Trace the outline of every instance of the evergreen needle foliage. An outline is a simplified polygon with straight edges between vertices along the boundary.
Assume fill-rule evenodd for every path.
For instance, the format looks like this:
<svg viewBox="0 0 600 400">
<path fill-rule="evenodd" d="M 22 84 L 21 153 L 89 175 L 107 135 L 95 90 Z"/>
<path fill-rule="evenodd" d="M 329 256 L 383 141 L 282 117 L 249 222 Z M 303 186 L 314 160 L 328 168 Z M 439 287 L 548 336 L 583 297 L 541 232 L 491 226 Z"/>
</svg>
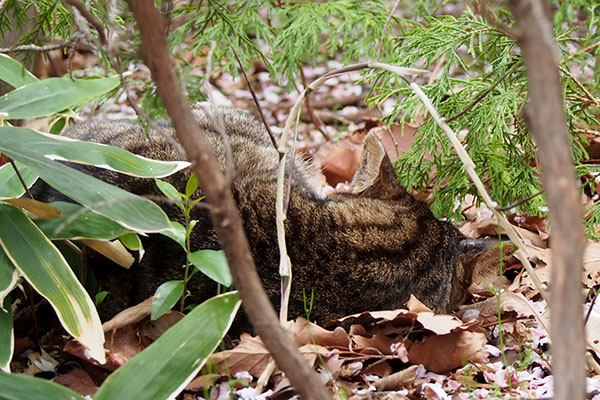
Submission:
<svg viewBox="0 0 600 400">
<path fill-rule="evenodd" d="M 535 144 L 524 120 L 528 94 L 526 73 L 520 51 L 508 28 L 514 24 L 509 12 L 502 7 L 484 12 L 481 4 L 474 2 L 460 16 L 438 15 L 445 2 L 430 0 L 389 2 L 378 0 L 285 1 L 206 0 L 202 1 L 157 1 L 170 24 L 169 44 L 173 53 L 181 58 L 177 73 L 191 101 L 203 100 L 200 88 L 207 77 L 184 58 L 184 51 L 205 58 L 210 73 L 229 72 L 236 76 L 239 69 L 234 53 L 238 55 L 244 68 L 249 70 L 254 60 L 261 59 L 274 80 L 286 91 L 297 90 L 301 66 L 321 64 L 334 58 L 345 64 L 373 60 L 380 54 L 380 61 L 403 66 L 433 69 L 437 64 L 441 68 L 433 80 L 418 80 L 443 117 L 449 118 L 462 112 L 483 94 L 488 93 L 464 114 L 449 123 L 460 136 L 493 198 L 502 206 L 511 205 L 541 191 Z M 600 29 L 600 5 L 586 0 L 555 1 L 553 5 L 555 33 L 558 42 L 566 109 L 576 167 L 588 194 L 594 195 L 594 179 L 600 171 L 600 165 L 587 161 L 584 132 L 598 132 L 598 91 L 600 83 Z M 374 105 L 392 97 L 397 105 L 387 121 L 413 122 L 419 125 L 416 142 L 397 164 L 402 183 L 409 188 L 421 191 L 433 186 L 432 209 L 437 216 L 461 219 L 459 203 L 468 193 L 477 194 L 445 135 L 424 112 L 420 100 L 415 97 L 405 83 L 387 73 L 370 71 L 364 78 L 373 85 L 367 102 Z M 0 6 L 0 30 L 5 31 L 22 27 L 30 19 L 20 42 L 42 44 L 67 38 L 87 26 L 57 0 L 8 0 Z M 86 4 L 110 31 L 123 69 L 139 61 L 139 37 L 133 28 L 133 21 L 125 1 L 87 0 Z M 144 109 L 154 115 L 161 108 L 152 83 L 134 81 L 144 88 Z M 517 212 L 537 215 L 546 212 L 544 196 L 539 196 L 518 207 Z M 593 228 L 600 222 L 600 203 L 596 202 L 587 215 L 588 233 L 597 235 Z M 110 69 L 107 57 L 95 43 L 105 68 Z M 93 42 L 96 32 L 88 30 L 88 39 Z M 390 18 L 390 9 L 397 3 L 396 12 Z"/>
</svg>

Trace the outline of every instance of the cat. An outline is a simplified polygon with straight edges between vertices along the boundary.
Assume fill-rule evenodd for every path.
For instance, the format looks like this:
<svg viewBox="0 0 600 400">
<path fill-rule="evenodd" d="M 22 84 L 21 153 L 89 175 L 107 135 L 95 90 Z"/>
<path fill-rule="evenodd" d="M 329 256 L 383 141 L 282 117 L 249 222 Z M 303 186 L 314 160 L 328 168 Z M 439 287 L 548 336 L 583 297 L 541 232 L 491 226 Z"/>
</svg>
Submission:
<svg viewBox="0 0 600 400">
<path fill-rule="evenodd" d="M 426 305 L 438 312 L 448 312 L 457 308 L 464 300 L 471 281 L 473 261 L 489 244 L 466 239 L 450 222 L 436 219 L 425 203 L 415 198 L 402 187 L 379 139 L 374 133 L 364 138 L 360 165 L 347 192 L 324 196 L 319 186 L 317 166 L 299 156 L 289 160 L 288 165 L 293 165 L 292 182 L 285 228 L 287 247 L 293 270 L 292 288 L 289 305 L 289 317 L 306 316 L 307 307 L 306 298 L 314 297 L 310 320 L 321 323 L 357 312 L 401 308 L 412 293 Z M 280 298 L 279 256 L 275 223 L 276 177 L 279 155 L 263 126 L 248 113 L 232 108 L 206 106 L 194 109 L 195 116 L 223 170 L 232 177 L 231 188 L 242 218 L 256 266 L 267 294 L 275 307 L 279 308 Z M 184 251 L 175 242 L 161 235 L 153 234 L 143 240 L 146 253 L 141 261 L 128 270 L 118 267 L 90 250 L 88 259 L 102 288 L 110 293 L 99 309 L 104 319 L 152 295 L 158 286 L 165 281 L 183 278 Z M 162 160 L 181 160 L 186 158 L 178 145 L 174 129 L 167 122 L 159 122 L 145 132 L 140 124 L 132 121 L 103 120 L 86 122 L 72 126 L 63 133 L 66 137 L 117 146 L 146 157 Z M 105 181 L 137 194 L 155 198 L 161 195 L 153 180 L 136 178 L 89 166 L 74 166 Z M 191 238 L 192 250 L 221 248 L 205 207 L 195 207 L 191 216 L 198 221 Z M 197 273 L 190 282 L 191 302 L 199 302 L 217 293 L 216 283 Z M 188 168 L 166 179 L 182 192 L 191 172 Z M 44 185 L 37 185 L 36 196 L 45 200 L 62 200 L 61 195 Z M 174 203 L 160 202 L 170 219 L 182 220 L 182 213 Z M 238 316 L 237 328 L 248 329 L 248 323 Z"/>
</svg>

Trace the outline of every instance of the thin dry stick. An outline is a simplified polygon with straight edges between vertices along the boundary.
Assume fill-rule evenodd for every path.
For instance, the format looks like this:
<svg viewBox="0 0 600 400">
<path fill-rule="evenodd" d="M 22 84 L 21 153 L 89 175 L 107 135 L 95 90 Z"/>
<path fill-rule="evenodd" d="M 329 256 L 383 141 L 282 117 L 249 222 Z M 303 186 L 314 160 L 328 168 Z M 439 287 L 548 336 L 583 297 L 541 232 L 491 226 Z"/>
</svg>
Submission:
<svg viewBox="0 0 600 400">
<path fill-rule="evenodd" d="M 382 31 L 382 36 L 381 36 L 377 51 L 376 59 L 380 59 L 381 51 L 383 46 L 384 40 L 385 34 L 386 36 L 387 29 L 393 17 L 393 15 L 397 8 L 399 4 L 400 0 L 396 0 L 389 13 L 383 28 Z"/>
<path fill-rule="evenodd" d="M 600 101 L 593 96 L 587 89 L 570 71 L 565 68 L 561 66 L 559 66 L 560 71 L 564 73 L 566 75 L 583 91 L 590 102 L 596 105 L 600 104 Z"/>
<path fill-rule="evenodd" d="M 98 33 L 101 44 L 107 47 L 108 43 L 105 33 L 104 26 L 82 2 L 78 0 L 63 0 L 63 3 L 70 5 L 77 9 L 82 16 L 93 26 Z"/>
<path fill-rule="evenodd" d="M 19 170 L 14 161 L 14 160 L 9 158 L 9 161 L 18 178 L 29 198 L 34 199 L 34 198 L 26 184 Z"/>
<path fill-rule="evenodd" d="M 470 104 L 467 107 L 457 114 L 451 117 L 446 119 L 446 123 L 449 123 L 454 120 L 459 118 L 470 110 L 478 103 L 484 98 L 495 88 L 514 70 L 516 64 L 513 65 L 506 73 L 487 89 L 482 93 Z"/>
<path fill-rule="evenodd" d="M 598 41 L 572 54 L 568 57 L 568 61 L 572 59 L 579 54 L 585 53 L 589 51 L 594 49 L 600 45 L 600 41 Z"/>
<path fill-rule="evenodd" d="M 537 289 L 545 300 L 549 299 L 545 285 L 539 279 L 528 259 L 529 255 L 521 237 L 518 233 L 502 213 L 498 211 L 498 204 L 491 199 L 478 175 L 475 170 L 475 165 L 455 134 L 446 122 L 442 119 L 430 100 L 417 84 L 413 82 L 409 86 L 422 101 L 436 122 L 446 134 L 451 142 L 463 164 L 467 173 L 476 187 L 480 195 L 486 204 L 492 211 L 509 238 L 518 248 L 515 254 L 523 264 Z"/>
<path fill-rule="evenodd" d="M 80 42 L 83 37 L 80 33 L 76 33 L 71 37 L 63 42 L 52 44 L 45 45 L 41 46 L 32 44 L 26 44 L 13 47 L 9 48 L 0 48 L 0 53 L 10 53 L 30 51 L 37 52 L 47 52 L 59 49 L 68 48 L 81 48 L 76 45 Z"/>
<path fill-rule="evenodd" d="M 315 126 L 321 133 L 327 141 L 331 141 L 332 139 L 329 134 L 325 130 L 325 128 L 323 123 L 320 119 L 315 113 L 310 100 L 310 96 L 306 96 L 305 103 L 306 101 L 306 108 L 309 116 L 311 120 Z M 304 88 L 308 86 L 302 67 L 300 67 L 299 70 L 302 83 Z"/>
<path fill-rule="evenodd" d="M 262 121 L 265 128 L 269 135 L 271 141 L 274 147 L 277 148 L 277 143 L 274 135 L 269 125 L 266 120 L 261 106 L 249 80 L 246 73 L 242 63 L 230 39 L 226 37 L 229 43 L 239 68 L 247 85 Z"/>
</svg>

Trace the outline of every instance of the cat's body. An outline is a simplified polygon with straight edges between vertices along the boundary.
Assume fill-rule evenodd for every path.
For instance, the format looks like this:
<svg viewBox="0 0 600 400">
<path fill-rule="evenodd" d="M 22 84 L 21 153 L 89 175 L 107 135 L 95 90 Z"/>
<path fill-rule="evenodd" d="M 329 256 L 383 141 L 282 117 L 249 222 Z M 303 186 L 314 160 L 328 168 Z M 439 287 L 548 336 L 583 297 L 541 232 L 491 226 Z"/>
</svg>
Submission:
<svg viewBox="0 0 600 400">
<path fill-rule="evenodd" d="M 470 257 L 460 256 L 464 237 L 449 222 L 437 220 L 425 204 L 417 200 L 398 184 L 379 140 L 374 135 L 366 138 L 362 164 L 351 186 L 356 193 L 339 194 L 323 197 L 315 181 L 315 168 L 297 156 L 294 162 L 293 180 L 286 222 L 286 239 L 293 270 L 293 283 L 290 302 L 290 317 L 305 316 L 304 292 L 309 299 L 314 292 L 314 303 L 311 319 L 322 322 L 360 311 L 400 308 L 407 301 L 411 293 L 438 312 L 450 311 L 459 305 L 471 280 Z M 277 309 L 280 299 L 279 257 L 275 221 L 276 175 L 278 155 L 262 125 L 248 114 L 233 109 L 209 107 L 195 111 L 198 121 L 221 165 L 233 168 L 232 191 L 240 211 L 258 271 L 268 295 Z M 95 271 L 103 288 L 111 293 L 104 305 L 104 316 L 109 315 L 152 295 L 157 287 L 165 281 L 182 278 L 185 257 L 180 247 L 162 235 L 152 235 L 145 240 L 146 256 L 128 271 L 115 266 L 96 255 L 91 263 L 106 263 L 106 268 Z M 147 137 L 139 124 L 122 121 L 93 121 L 74 126 L 64 133 L 69 137 L 114 145 L 147 157 L 165 160 L 186 159 L 173 145 L 174 131 L 168 124 L 158 125 L 159 134 L 151 129 Z M 197 206 L 192 217 L 199 220 L 192 237 L 193 250 L 220 247 L 206 209 Z M 133 178 L 94 168 L 95 176 L 137 194 L 160 195 L 153 181 Z M 190 286 L 193 298 L 198 301 L 216 294 L 216 284 L 197 273 Z M 182 192 L 189 175 L 189 169 L 167 179 Z M 169 217 L 181 219 L 180 211 L 174 204 L 162 203 Z M 222 134 L 227 134 L 231 152 L 228 158 Z"/>
</svg>

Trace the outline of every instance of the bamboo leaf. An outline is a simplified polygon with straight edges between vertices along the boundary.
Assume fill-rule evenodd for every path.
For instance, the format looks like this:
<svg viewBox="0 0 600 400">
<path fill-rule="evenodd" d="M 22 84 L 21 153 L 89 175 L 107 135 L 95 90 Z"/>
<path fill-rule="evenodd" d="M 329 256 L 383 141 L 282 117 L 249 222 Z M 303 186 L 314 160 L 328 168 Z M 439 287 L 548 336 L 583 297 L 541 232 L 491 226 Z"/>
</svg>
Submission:
<svg viewBox="0 0 600 400">
<path fill-rule="evenodd" d="M 153 160 L 133 154 L 122 148 L 44 133 L 26 128 L 5 126 L 0 128 L 0 144 L 4 147 L 8 148 L 15 152 L 30 154 L 35 157 L 56 160 L 64 160 L 80 164 L 95 165 L 105 169 L 116 171 L 135 177 L 165 177 L 185 168 L 190 165 L 188 161 L 165 161 Z"/>
<path fill-rule="evenodd" d="M 0 305 L 9 293 L 15 288 L 18 281 L 19 275 L 18 271 L 14 267 L 11 261 L 0 247 Z M 10 311 L 9 309 L 5 309 L 6 311 Z"/>
<path fill-rule="evenodd" d="M 7 296 L 2 303 L 3 307 L 0 311 L 0 370 L 9 373 L 10 371 L 10 362 L 12 358 L 14 349 L 14 341 L 13 320 L 11 310 L 11 303 L 10 296 Z M 2 392 L 0 388 L 0 397 L 2 397 Z"/>
<path fill-rule="evenodd" d="M 25 399 L 30 400 L 85 400 L 82 396 L 70 389 L 48 380 L 19 374 L 9 374 L 0 372 L 0 400 L 21 400 Z"/>
<path fill-rule="evenodd" d="M 10 163 L 8 163 L 0 167 L 0 199 L 15 198 L 22 196 L 26 191 Z M 31 187 L 38 177 L 33 171 L 24 165 L 18 162 L 15 162 L 19 171 L 25 182 L 28 188 Z"/>
<path fill-rule="evenodd" d="M 0 244 L 13 265 L 17 268 L 23 277 L 44 297 L 49 301 L 66 331 L 78 340 L 90 353 L 91 357 L 101 362 L 105 360 L 103 345 L 104 339 L 101 323 L 93 303 L 60 252 L 29 218 L 20 210 L 7 204 L 0 204 Z"/>
<path fill-rule="evenodd" d="M 48 184 L 69 197 L 92 210 L 117 222 L 121 225 L 134 231 L 149 232 L 157 232 L 172 229 L 169 220 L 160 207 L 153 202 L 106 183 L 67 166 L 59 162 L 47 159 L 37 151 L 37 142 L 30 143 L 24 142 L 20 134 L 24 129 L 8 127 L 0 127 L 0 150 L 12 158 L 22 162 L 28 166 Z"/>
<path fill-rule="evenodd" d="M 201 304 L 168 330 L 155 342 L 110 375 L 94 396 L 94 400 L 138 400 L 173 399 L 197 373 L 221 341 L 231 324 L 240 304 L 239 298 L 236 292 L 231 292 L 213 298 Z"/>
<path fill-rule="evenodd" d="M 131 232 L 112 220 L 76 204 L 63 202 L 54 202 L 50 204 L 60 210 L 62 215 L 57 218 L 35 221 L 39 228 L 52 240 L 69 239 L 77 240 L 80 239 L 88 239 L 111 240 Z"/>
<path fill-rule="evenodd" d="M 5 54 L 0 54 L 0 80 L 1 80 L 16 88 L 32 83 L 39 82 L 38 78 L 30 72 L 18 61 Z"/>
<path fill-rule="evenodd" d="M 60 78 L 51 78 L 27 84 L 12 91 L 0 98 L 0 111 L 8 114 L 7 119 L 23 119 L 34 118 L 48 115 L 83 103 L 90 99 L 110 91 L 119 85 L 120 81 L 118 76 L 106 78 L 72 80 L 68 75 Z"/>
</svg>

